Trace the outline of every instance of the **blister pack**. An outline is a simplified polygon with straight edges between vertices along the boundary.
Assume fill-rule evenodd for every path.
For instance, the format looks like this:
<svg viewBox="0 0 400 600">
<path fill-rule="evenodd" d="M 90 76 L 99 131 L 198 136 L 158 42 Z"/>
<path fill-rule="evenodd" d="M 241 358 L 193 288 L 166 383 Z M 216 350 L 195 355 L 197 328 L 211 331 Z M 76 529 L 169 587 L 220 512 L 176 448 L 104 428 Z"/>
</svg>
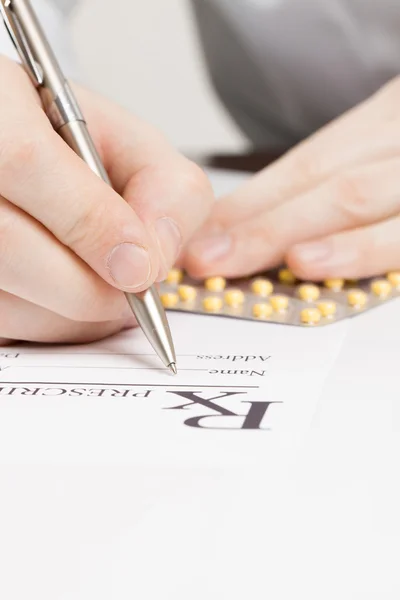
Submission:
<svg viewBox="0 0 400 600">
<path fill-rule="evenodd" d="M 302 326 L 324 326 L 362 313 L 400 296 L 400 271 L 389 273 L 385 276 L 368 280 L 348 281 L 341 279 L 332 279 L 318 284 L 298 281 L 288 268 L 284 268 L 255 277 L 236 280 L 227 280 L 222 277 L 212 277 L 202 282 L 194 281 L 179 269 L 172 269 L 164 282 L 160 284 L 160 292 L 163 305 L 167 310 L 229 317 L 234 318 Z"/>
</svg>

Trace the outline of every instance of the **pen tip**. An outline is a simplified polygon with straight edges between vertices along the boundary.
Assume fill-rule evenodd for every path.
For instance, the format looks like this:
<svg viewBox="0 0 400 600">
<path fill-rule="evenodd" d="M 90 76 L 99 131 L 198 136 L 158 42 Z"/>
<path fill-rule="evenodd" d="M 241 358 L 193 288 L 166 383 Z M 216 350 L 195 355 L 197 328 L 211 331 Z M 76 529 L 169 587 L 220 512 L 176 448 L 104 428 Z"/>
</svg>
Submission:
<svg viewBox="0 0 400 600">
<path fill-rule="evenodd" d="M 174 375 L 177 375 L 177 368 L 175 363 L 171 363 L 169 366 L 169 367 L 171 371 Z"/>
</svg>

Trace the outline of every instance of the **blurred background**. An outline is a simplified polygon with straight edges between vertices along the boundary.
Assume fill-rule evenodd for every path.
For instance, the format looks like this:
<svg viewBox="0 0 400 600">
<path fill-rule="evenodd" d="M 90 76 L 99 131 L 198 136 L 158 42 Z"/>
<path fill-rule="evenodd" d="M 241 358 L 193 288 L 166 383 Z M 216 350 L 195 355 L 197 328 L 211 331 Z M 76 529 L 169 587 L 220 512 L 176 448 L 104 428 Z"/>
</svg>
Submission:
<svg viewBox="0 0 400 600">
<path fill-rule="evenodd" d="M 218 102 L 208 79 L 197 40 L 193 16 L 187 0 L 82 0 L 72 18 L 72 35 L 77 60 L 86 82 L 90 87 L 110 97 L 160 128 L 174 145 L 184 151 L 191 153 L 238 150 L 244 146 L 244 139 Z"/>
</svg>

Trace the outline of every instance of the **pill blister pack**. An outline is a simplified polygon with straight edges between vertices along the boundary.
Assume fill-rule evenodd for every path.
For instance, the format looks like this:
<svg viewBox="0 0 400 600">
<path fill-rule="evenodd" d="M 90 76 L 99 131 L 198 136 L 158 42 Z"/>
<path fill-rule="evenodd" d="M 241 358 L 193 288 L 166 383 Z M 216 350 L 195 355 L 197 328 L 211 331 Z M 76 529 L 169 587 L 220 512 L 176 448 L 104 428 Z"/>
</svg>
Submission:
<svg viewBox="0 0 400 600">
<path fill-rule="evenodd" d="M 318 284 L 298 281 L 288 268 L 283 268 L 254 277 L 237 280 L 227 280 L 222 277 L 212 277 L 202 282 L 191 280 L 181 269 L 172 269 L 165 281 L 160 284 L 161 301 L 166 310 L 212 315 L 251 320 L 301 326 L 324 326 L 362 313 L 400 296 L 400 271 L 389 273 L 385 276 L 367 280 L 351 281 L 340 279 L 332 279 Z"/>
</svg>

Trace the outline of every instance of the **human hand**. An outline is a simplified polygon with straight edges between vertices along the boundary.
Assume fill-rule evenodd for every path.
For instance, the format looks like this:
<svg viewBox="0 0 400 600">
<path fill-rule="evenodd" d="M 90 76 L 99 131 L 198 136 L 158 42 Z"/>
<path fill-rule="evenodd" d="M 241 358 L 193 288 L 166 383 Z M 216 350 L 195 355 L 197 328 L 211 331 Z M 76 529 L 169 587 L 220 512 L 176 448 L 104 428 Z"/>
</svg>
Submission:
<svg viewBox="0 0 400 600">
<path fill-rule="evenodd" d="M 0 81 L 8 83 L 0 86 L 0 332 L 2 344 L 12 340 L 47 342 L 85 342 L 100 338 L 133 325 L 132 313 L 121 290 L 135 292 L 146 289 L 155 281 L 162 280 L 176 259 L 180 248 L 206 218 L 212 201 L 211 187 L 200 169 L 173 150 L 157 131 L 110 102 L 82 89 L 75 90 L 90 131 L 114 186 L 115 192 L 90 170 L 52 128 L 42 109 L 38 96 L 27 76 L 19 66 L 0 56 Z"/>
<path fill-rule="evenodd" d="M 368 100 L 324 128 L 248 181 L 233 193 L 217 202 L 209 220 L 188 246 L 183 257 L 183 265 L 195 278 L 216 274 L 232 277 L 252 274 L 286 262 L 299 278 L 307 280 L 320 280 L 337 277 L 350 279 L 371 276 L 400 267 L 400 78 L 394 80 Z"/>
</svg>

